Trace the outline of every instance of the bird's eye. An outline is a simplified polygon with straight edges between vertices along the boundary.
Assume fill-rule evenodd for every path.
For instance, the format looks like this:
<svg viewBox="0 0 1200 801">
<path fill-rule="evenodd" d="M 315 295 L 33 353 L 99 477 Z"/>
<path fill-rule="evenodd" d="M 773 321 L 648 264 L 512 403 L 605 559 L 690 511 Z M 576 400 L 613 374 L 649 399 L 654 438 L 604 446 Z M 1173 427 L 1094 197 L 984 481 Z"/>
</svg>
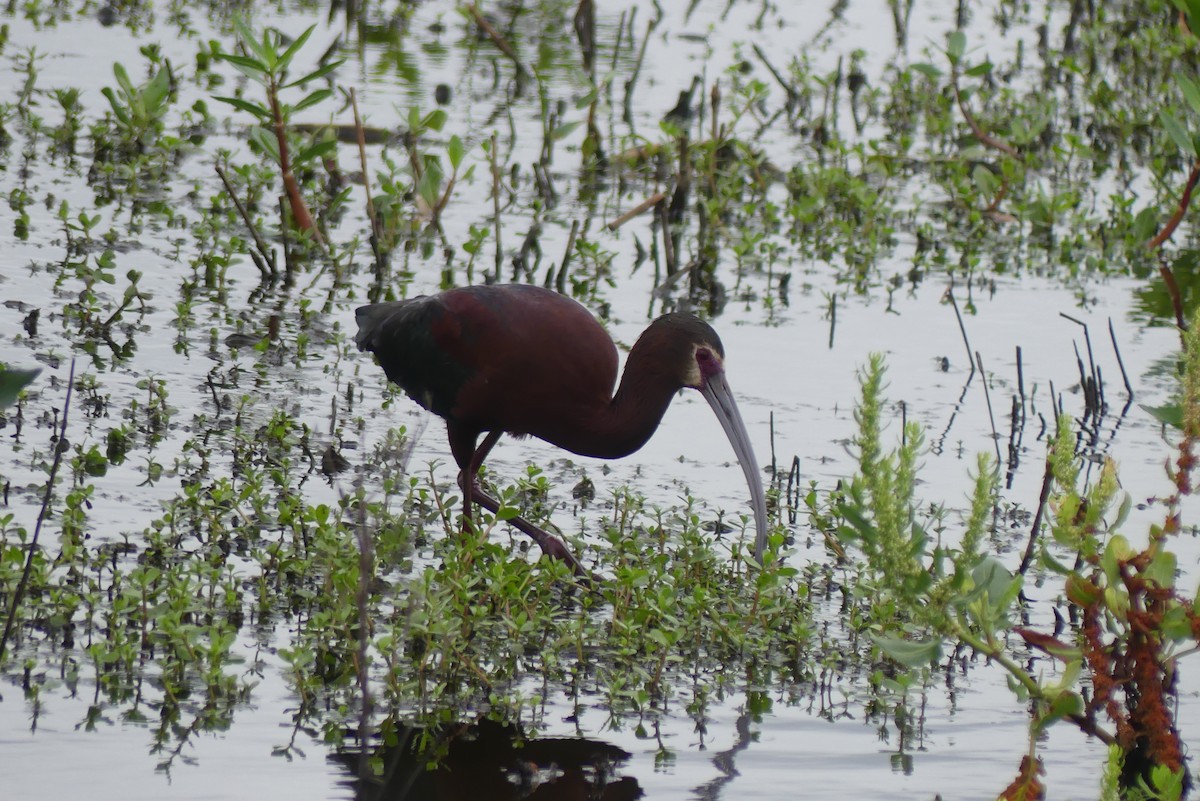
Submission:
<svg viewBox="0 0 1200 801">
<path fill-rule="evenodd" d="M 696 352 L 696 359 L 698 363 L 703 364 L 710 363 L 713 359 L 711 351 L 705 348 L 699 348 Z"/>
</svg>

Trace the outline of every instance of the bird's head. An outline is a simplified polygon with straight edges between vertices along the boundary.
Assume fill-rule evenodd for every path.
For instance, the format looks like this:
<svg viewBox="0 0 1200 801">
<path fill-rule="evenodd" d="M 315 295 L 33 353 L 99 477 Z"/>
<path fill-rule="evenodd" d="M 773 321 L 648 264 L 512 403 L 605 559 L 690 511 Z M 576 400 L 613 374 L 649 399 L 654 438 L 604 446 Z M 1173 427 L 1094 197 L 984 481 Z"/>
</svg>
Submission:
<svg viewBox="0 0 1200 801">
<path fill-rule="evenodd" d="M 724 373 L 724 361 L 719 340 L 714 343 L 710 341 L 701 341 L 693 343 L 691 356 L 688 366 L 688 372 L 684 380 L 684 386 L 702 391 L 712 379 Z"/>
<path fill-rule="evenodd" d="M 724 359 L 725 352 L 719 336 L 708 324 L 691 315 L 669 314 L 657 319 L 642 337 L 649 335 L 658 347 L 670 355 L 662 360 L 667 369 L 678 370 L 679 386 L 699 390 L 716 415 L 730 442 L 743 470 L 751 493 L 756 526 L 754 557 L 761 563 L 768 538 L 765 496 L 751 442 L 726 379 Z"/>
<path fill-rule="evenodd" d="M 723 374 L 725 353 L 719 336 L 707 323 L 691 315 L 674 313 L 660 316 L 643 335 L 643 339 L 654 343 L 651 348 L 665 353 L 660 363 L 678 379 L 679 386 L 703 391 L 706 385 L 715 377 Z"/>
</svg>

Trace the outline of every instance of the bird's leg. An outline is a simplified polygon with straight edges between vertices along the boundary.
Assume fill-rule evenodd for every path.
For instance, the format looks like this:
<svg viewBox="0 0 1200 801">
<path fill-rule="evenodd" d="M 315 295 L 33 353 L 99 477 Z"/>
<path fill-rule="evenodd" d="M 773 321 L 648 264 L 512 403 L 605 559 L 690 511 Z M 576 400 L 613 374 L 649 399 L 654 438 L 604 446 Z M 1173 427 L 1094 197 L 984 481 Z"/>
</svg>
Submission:
<svg viewBox="0 0 1200 801">
<path fill-rule="evenodd" d="M 472 500 L 495 514 L 500 510 L 500 504 L 482 488 L 478 480 L 478 472 L 484 460 L 503 433 L 495 429 L 486 435 L 483 441 L 466 460 L 466 464 L 457 478 L 464 497 L 464 531 L 470 527 Z M 561 539 L 536 526 L 521 516 L 517 516 L 506 521 L 532 539 L 546 555 L 566 562 L 578 576 L 589 576 L 588 572 Z M 456 438 L 453 431 L 450 436 L 453 450 Z"/>
<path fill-rule="evenodd" d="M 463 493 L 464 515 L 463 525 L 464 531 L 468 531 L 471 524 L 473 495 L 482 491 L 477 478 L 481 466 L 489 451 L 494 447 L 502 432 L 494 430 L 488 433 L 478 448 L 474 448 L 474 439 L 471 440 L 472 453 L 458 476 L 458 483 Z"/>
<path fill-rule="evenodd" d="M 561 539 L 540 528 L 521 516 L 516 516 L 505 521 L 532 539 L 547 556 L 566 562 L 578 576 L 590 578 L 590 574 Z M 495 514 L 499 511 L 501 504 L 491 496 L 476 482 L 474 488 L 474 497 L 477 503 Z"/>
<path fill-rule="evenodd" d="M 458 483 L 463 493 L 463 533 L 469 533 L 471 528 L 473 491 L 477 484 L 475 478 L 485 457 L 499 438 L 500 432 L 495 431 L 489 432 L 483 443 L 476 449 L 476 444 L 480 431 L 467 429 L 452 421 L 448 421 L 447 428 L 451 449 L 460 470 L 458 477 Z"/>
</svg>

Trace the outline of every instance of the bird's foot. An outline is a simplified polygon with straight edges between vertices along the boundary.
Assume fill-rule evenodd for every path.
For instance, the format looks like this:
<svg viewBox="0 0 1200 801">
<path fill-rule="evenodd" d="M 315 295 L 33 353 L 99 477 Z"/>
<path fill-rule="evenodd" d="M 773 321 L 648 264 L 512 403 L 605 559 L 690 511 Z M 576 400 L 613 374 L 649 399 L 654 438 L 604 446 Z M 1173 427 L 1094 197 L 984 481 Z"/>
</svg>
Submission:
<svg viewBox="0 0 1200 801">
<path fill-rule="evenodd" d="M 523 519 L 518 517 L 517 519 L 539 532 L 540 536 L 532 534 L 529 530 L 521 529 L 532 538 L 541 549 L 543 553 L 551 558 L 565 562 L 571 567 L 576 576 L 590 581 L 592 577 L 588 570 L 581 564 L 568 547 L 562 540 L 534 526 Z"/>
<path fill-rule="evenodd" d="M 592 578 L 590 573 L 575 556 L 562 540 L 530 522 L 522 516 L 516 516 L 505 521 L 531 538 L 541 549 L 544 554 L 567 563 L 572 569 L 575 575 L 590 582 Z M 495 514 L 500 508 L 499 502 L 487 493 L 476 480 L 472 489 L 472 499 Z"/>
</svg>

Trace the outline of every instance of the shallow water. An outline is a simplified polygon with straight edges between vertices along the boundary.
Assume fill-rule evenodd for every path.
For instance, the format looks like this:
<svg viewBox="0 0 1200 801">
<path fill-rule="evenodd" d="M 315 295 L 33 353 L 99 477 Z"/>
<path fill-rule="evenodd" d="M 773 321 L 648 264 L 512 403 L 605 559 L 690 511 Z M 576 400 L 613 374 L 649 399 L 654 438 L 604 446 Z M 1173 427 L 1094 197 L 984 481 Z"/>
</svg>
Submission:
<svg viewBox="0 0 1200 801">
<path fill-rule="evenodd" d="M 715 323 L 726 347 L 730 379 L 761 462 L 785 470 L 797 455 L 803 477 L 826 489 L 850 472 L 856 371 L 873 351 L 888 355 L 891 398 L 925 426 L 933 451 L 924 458 L 921 494 L 955 509 L 966 506 L 975 454 L 994 448 L 984 378 L 1004 446 L 1020 348 L 1030 408 L 1050 419 L 1049 384 L 1079 413 L 1075 343 L 1083 350 L 1080 328 L 1058 315 L 1065 312 L 1088 323 L 1111 405 L 1099 450 L 1119 460 L 1123 487 L 1136 502 L 1169 492 L 1163 431 L 1136 403 L 1118 419 L 1125 398 L 1106 326 L 1110 318 L 1138 403 L 1164 404 L 1173 390 L 1169 366 L 1179 346 L 1169 326 L 1148 327 L 1136 299 L 1140 278 L 1034 275 L 1043 257 L 1027 242 L 1015 254 L 1030 272 L 956 286 L 970 345 L 981 353 L 985 374 L 973 376 L 943 276 L 931 269 L 919 283 L 907 282 L 916 243 L 903 231 L 858 293 L 829 265 L 790 253 L 772 267 L 793 274 L 785 305 L 762 272 L 750 272 Z M 996 670 L 978 666 L 953 688 L 929 687 L 922 740 L 905 748 L 880 740 L 878 720 L 865 721 L 855 687 L 835 685 L 828 709 L 805 688 L 773 693 L 770 711 L 748 720 L 745 696 L 711 703 L 703 737 L 680 707 L 662 720 L 658 738 L 639 736 L 632 721 L 610 730 L 600 710 L 587 711 L 577 726 L 552 702 L 542 718 L 543 734 L 569 736 L 584 730 L 633 754 L 622 768 L 654 799 L 830 797 L 865 798 L 991 798 L 1011 780 L 1026 746 L 1027 713 Z M 308 358 L 279 364 L 257 377 L 258 353 L 216 346 L 235 332 L 264 333 L 263 306 L 279 304 L 289 337 L 300 329 L 295 293 L 252 299 L 258 278 L 248 260 L 230 271 L 230 297 L 198 300 L 195 325 L 178 336 L 173 308 L 179 297 L 189 243 L 186 230 L 124 231 L 124 212 L 90 209 L 121 234 L 117 276 L 136 268 L 152 298 L 133 332 L 137 352 L 126 362 L 100 368 L 79 362 L 119 411 L 147 377 L 163 380 L 176 413 L 153 458 L 169 468 L 211 404 L 206 375 L 240 366 L 262 420 L 281 405 L 310 426 L 323 445 L 345 436 L 346 457 L 358 463 L 393 425 L 421 429 L 427 415 L 405 399 L 380 412 L 384 386 L 377 367 L 345 345 L 368 275 L 357 294 L 342 292 L 315 325 Z M 267 655 L 250 703 L 239 708 L 230 728 L 190 739 L 169 773 L 156 772 L 150 727 L 108 715 L 93 733 L 82 728 L 93 690 L 84 681 L 76 697 L 50 676 L 36 718 L 11 667 L 0 690 L 0 784 L 11 797 L 58 797 L 84 788 L 96 798 L 348 798 L 347 778 L 318 740 L 302 732 L 295 742 L 306 755 L 287 760 L 271 752 L 291 739 L 295 699 L 275 656 Z M 12 365 L 44 367 L 26 409 L 25 443 L 3 459 L 0 476 L 12 484 L 8 510 L 31 526 L 45 473 L 31 457 L 45 454 L 73 346 L 55 315 L 80 287 L 69 281 L 55 289 L 54 266 L 65 248 L 55 199 L 87 210 L 94 199 L 79 171 L 40 160 L 22 166 L 18 138 L 0 182 L 6 196 L 31 174 L 30 239 L 21 241 L 0 221 L 0 296 L 29 305 L 0 307 L 0 353 Z M 849 3 L 840 18 L 824 3 L 799 3 L 794 13 L 766 13 L 758 4 L 666 3 L 666 18 L 651 38 L 633 106 L 636 129 L 654 139 L 658 119 L 697 72 L 715 81 L 756 42 L 774 64 L 784 64 L 800 43 L 823 70 L 862 48 L 864 73 L 877 82 L 896 53 L 891 21 L 882 3 Z M 504 440 L 487 462 L 495 475 L 514 479 L 533 463 L 554 478 L 555 522 L 566 531 L 592 533 L 605 505 L 577 513 L 568 491 L 582 474 L 594 479 L 600 500 L 626 484 L 665 506 L 690 495 L 729 515 L 744 511 L 746 488 L 724 437 L 699 395 L 684 392 L 672 405 L 656 436 L 635 456 L 613 463 L 570 457 L 540 442 Z M 426 32 L 399 49 L 418 65 L 415 81 L 402 81 L 387 59 L 398 50 L 373 43 L 341 69 L 339 84 L 358 86 L 368 124 L 395 128 L 410 102 L 432 109 L 432 87 L 446 81 L 456 93 L 446 129 L 478 141 L 508 112 L 492 85 L 493 59 L 461 46 L 470 37 L 452 3 L 431 2 L 416 8 L 407 28 Z M 192 62 L 195 44 L 166 24 L 136 35 L 85 16 L 40 29 L 13 16 L 0 82 L 0 103 L 15 95 L 22 80 L 12 56 L 29 45 L 44 54 L 38 87 L 80 87 L 90 115 L 102 114 L 114 60 L 143 75 L 136 47 L 158 41 L 180 69 Z M 93 544 L 138 537 L 179 489 L 178 474 L 144 487 L 145 463 L 135 459 L 99 478 L 88 520 Z M 649 220 L 641 217 L 614 234 L 590 233 L 615 255 L 611 285 L 598 291 L 615 341 L 627 347 L 663 304 L 650 299 L 657 280 L 650 264 L 633 271 L 634 238 L 650 242 Z M 1054 797 L 1093 798 L 1103 749 L 1060 724 L 1043 745 Z M 179 183 L 156 187 L 194 224 L 193 185 L 218 192 L 210 167 L 218 147 L 246 155 L 244 119 L 234 119 L 183 162 Z M 486 163 L 475 153 L 477 176 L 459 190 L 446 215 L 447 240 L 458 244 L 491 214 Z M 954 3 L 916 3 L 905 59 L 926 60 L 954 24 Z M 1032 510 L 1040 487 L 1045 441 L 1032 413 L 1007 501 Z M 969 19 L 968 34 L 998 61 L 1021 40 L 1032 52 L 1038 12 L 998 36 L 982 8 Z M 528 166 L 542 146 L 535 90 L 513 109 L 512 162 Z M 454 482 L 441 423 L 427 424 L 410 460 L 413 473 L 432 465 L 439 483 Z M 356 412 L 367 418 L 359 449 L 349 426 L 330 432 L 330 386 L 362 389 Z M 1185 662 L 1180 688 L 1179 722 L 1191 744 L 1200 718 L 1200 682 Z M 757 140 L 773 161 L 785 168 L 808 157 L 784 127 L 773 126 Z M 562 257 L 572 216 L 560 210 L 544 220 L 542 269 Z M 577 181 L 579 132 L 558 146 L 554 177 L 566 198 Z M 437 291 L 442 262 L 417 256 L 407 295 Z M 1190 528 L 1177 542 L 1184 588 L 1195 587 L 1200 546 Z M 628 192 L 605 188 L 599 222 L 613 219 L 645 195 L 640 184 Z M 525 202 L 505 217 L 505 256 L 518 246 L 530 223 Z M 563 67 L 547 83 L 555 98 L 570 102 L 584 93 L 578 75 Z M 101 441 L 112 421 L 77 418 L 67 435 L 74 442 Z M 802 518 L 795 527 L 799 561 L 824 551 Z M 296 12 L 272 18 L 292 35 L 323 16 Z M 1135 509 L 1125 529 L 1135 537 L 1162 511 Z M 1012 538 L 999 538 L 1007 559 L 1018 555 L 1028 534 L 1015 525 Z M 29 306 L 42 308 L 41 332 L 28 338 L 21 327 Z M 344 487 L 311 480 L 306 491 L 332 502 Z M 357 198 L 340 230 L 367 230 Z M 611 33 L 622 8 L 605 7 L 599 25 Z M 331 284 L 324 275 L 308 294 L 319 306 Z M 206 36 L 224 36 L 198 13 L 191 21 Z M 601 127 L 623 131 L 617 101 Z M 640 41 L 651 8 L 640 4 L 635 27 Z M 727 253 L 720 274 L 731 287 L 737 279 Z M 775 104 L 779 87 L 754 63 Z M 491 267 L 493 242 L 488 241 L 477 271 Z M 316 53 L 339 32 L 322 26 Z M 285 646 L 290 632 L 281 625 L 272 648 Z M 185 82 L 180 109 L 199 94 Z M 54 122 L 54 106 L 43 96 L 41 110 Z M 1033 595 L 1043 601 L 1058 591 L 1049 585 Z M 631 69 L 632 53 L 623 54 L 618 73 Z M 427 31 L 438 20 L 449 28 L 436 36 Z M 344 147 L 343 169 L 358 162 Z M 1062 8 L 1044 12 L 1061 25 Z M 119 299 L 121 278 L 107 293 Z"/>
</svg>

